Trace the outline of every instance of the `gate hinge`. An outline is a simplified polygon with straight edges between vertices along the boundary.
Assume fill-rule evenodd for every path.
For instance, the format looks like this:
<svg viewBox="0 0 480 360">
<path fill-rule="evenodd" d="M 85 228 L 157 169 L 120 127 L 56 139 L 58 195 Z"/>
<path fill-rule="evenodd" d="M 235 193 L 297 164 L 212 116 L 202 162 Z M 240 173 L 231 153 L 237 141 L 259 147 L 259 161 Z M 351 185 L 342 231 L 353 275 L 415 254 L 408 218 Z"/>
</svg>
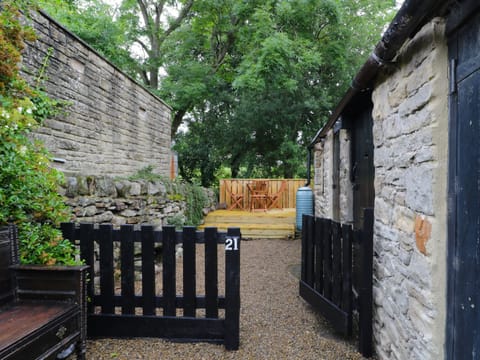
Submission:
<svg viewBox="0 0 480 360">
<path fill-rule="evenodd" d="M 457 91 L 457 84 L 456 73 L 457 63 L 457 59 L 453 58 L 450 61 L 450 65 L 449 70 L 450 74 L 449 79 L 449 94 L 451 95 L 456 93 Z"/>
</svg>

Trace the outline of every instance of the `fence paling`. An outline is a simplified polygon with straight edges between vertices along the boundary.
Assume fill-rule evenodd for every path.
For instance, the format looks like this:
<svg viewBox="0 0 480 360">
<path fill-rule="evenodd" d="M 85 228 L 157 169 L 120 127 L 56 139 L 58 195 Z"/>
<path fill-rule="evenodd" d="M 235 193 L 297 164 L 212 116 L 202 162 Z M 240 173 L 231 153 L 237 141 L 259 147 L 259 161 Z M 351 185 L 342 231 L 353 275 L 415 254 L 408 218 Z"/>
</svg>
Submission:
<svg viewBox="0 0 480 360">
<path fill-rule="evenodd" d="M 196 317 L 196 272 L 195 249 L 195 227 L 185 227 L 183 234 L 183 275 L 184 297 L 184 304 L 183 308 L 185 317 Z"/>
<path fill-rule="evenodd" d="M 135 304 L 134 300 L 135 294 L 134 283 L 135 279 L 134 270 L 134 246 L 133 229 L 132 225 L 127 227 L 121 227 L 120 240 L 121 245 L 120 250 L 121 276 L 121 294 L 123 299 L 122 310 L 122 314 L 128 314 L 133 315 L 135 312 Z"/>
<path fill-rule="evenodd" d="M 114 282 L 113 259 L 113 250 L 112 227 L 108 225 L 102 224 L 100 227 L 100 237 L 103 241 L 99 242 L 100 262 L 100 283 L 102 302 L 102 313 L 107 314 L 114 314 Z"/>
<path fill-rule="evenodd" d="M 163 298 L 164 302 L 163 311 L 163 316 L 176 316 L 176 307 L 175 303 L 176 297 L 176 276 L 175 243 L 175 227 L 166 227 L 164 230 L 163 249 L 162 247 L 163 259 Z"/>
<path fill-rule="evenodd" d="M 81 224 L 79 228 L 72 224 L 62 224 L 62 230 L 66 239 L 80 239 L 81 257 L 90 265 L 89 302 L 88 328 L 89 336 L 130 337 L 157 337 L 176 338 L 185 340 L 223 342 L 228 350 L 237 350 L 239 345 L 239 316 L 240 302 L 239 295 L 240 277 L 239 272 L 240 230 L 236 228 L 228 230 L 227 234 L 218 232 L 216 228 L 209 228 L 204 233 L 198 232 L 192 227 L 184 227 L 183 232 L 175 231 L 174 227 L 164 227 L 163 231 L 154 231 L 152 226 L 142 226 L 141 230 L 134 230 L 133 225 L 124 225 L 118 230 L 114 230 L 112 225 L 100 225 L 97 229 L 91 224 Z M 205 296 L 197 296 L 196 291 L 196 247 L 198 243 L 205 243 Z M 162 243 L 163 274 L 162 279 L 163 291 L 162 296 L 156 296 L 154 255 L 155 243 Z M 134 242 L 141 242 L 142 254 L 142 295 L 135 295 Z M 176 296 L 176 268 L 175 247 L 176 243 L 183 243 L 183 296 Z M 218 296 L 218 269 L 217 246 L 225 243 L 225 297 Z M 113 246 L 114 242 L 120 242 L 120 294 L 115 294 Z M 95 242 L 99 245 L 100 293 L 95 295 L 95 275 L 93 271 L 95 256 Z M 196 309 L 205 309 L 206 318 L 196 317 Z M 225 319 L 218 319 L 218 308 L 225 309 Z M 183 316 L 176 316 L 177 308 L 183 308 Z M 136 308 L 141 308 L 143 315 L 135 315 Z M 163 309 L 163 316 L 156 316 L 157 309 Z"/>
</svg>

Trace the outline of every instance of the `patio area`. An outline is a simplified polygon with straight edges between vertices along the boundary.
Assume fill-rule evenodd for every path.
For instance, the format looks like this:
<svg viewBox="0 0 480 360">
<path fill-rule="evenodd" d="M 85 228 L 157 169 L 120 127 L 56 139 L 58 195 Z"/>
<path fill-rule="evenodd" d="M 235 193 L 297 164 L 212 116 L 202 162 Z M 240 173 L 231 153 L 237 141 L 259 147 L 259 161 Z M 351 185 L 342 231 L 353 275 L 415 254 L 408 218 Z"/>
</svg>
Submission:
<svg viewBox="0 0 480 360">
<path fill-rule="evenodd" d="M 274 209 L 265 211 L 255 212 L 243 210 L 217 210 L 208 214 L 203 225 L 199 226 L 199 229 L 203 229 L 206 227 L 216 227 L 221 231 L 226 231 L 228 227 L 240 227 L 242 238 L 247 239 L 286 239 L 295 237 L 295 224 L 296 208 L 289 208 L 287 209 Z"/>
<path fill-rule="evenodd" d="M 276 209 L 291 209 L 296 207 L 296 195 L 297 189 L 305 185 L 306 179 L 221 179 L 219 186 L 219 203 L 225 205 L 227 210 L 260 211 L 266 211 Z"/>
</svg>

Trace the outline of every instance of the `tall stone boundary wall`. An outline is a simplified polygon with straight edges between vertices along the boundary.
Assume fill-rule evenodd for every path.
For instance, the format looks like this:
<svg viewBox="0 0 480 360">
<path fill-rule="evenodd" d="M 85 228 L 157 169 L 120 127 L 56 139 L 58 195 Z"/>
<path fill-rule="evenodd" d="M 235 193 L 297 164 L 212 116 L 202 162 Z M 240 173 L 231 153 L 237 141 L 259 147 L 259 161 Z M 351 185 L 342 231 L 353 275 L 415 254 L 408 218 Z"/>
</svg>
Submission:
<svg viewBox="0 0 480 360">
<path fill-rule="evenodd" d="M 102 57 L 77 37 L 43 13 L 32 13 L 27 22 L 31 23 L 37 34 L 39 40 L 28 44 L 23 55 L 23 73 L 32 82 L 38 77 L 43 65 L 47 64 L 45 74 L 46 78 L 42 85 L 51 97 L 68 101 L 70 105 L 66 107 L 66 114 L 48 120 L 35 136 L 43 140 L 54 157 L 66 160 L 57 166 L 67 173 L 78 173 L 86 175 L 104 175 L 123 176 L 132 174 L 148 165 L 153 166 L 155 172 L 165 176 L 169 176 L 170 156 L 171 109 L 159 98 L 155 96 Z M 47 56 L 49 49 L 53 49 L 52 56 Z"/>
<path fill-rule="evenodd" d="M 448 58 L 443 19 L 434 19 L 403 47 L 395 64 L 380 75 L 372 95 L 375 179 L 374 260 L 373 296 L 374 300 L 374 347 L 379 359 L 435 360 L 444 358 L 444 350 L 446 315 L 446 279 L 448 144 Z M 315 147 L 315 211 L 317 216 L 331 217 L 334 196 L 332 175 L 333 153 L 333 132 L 332 131 Z M 340 144 L 340 168 L 340 186 L 345 194 L 344 199 L 349 197 L 348 151 L 350 144 L 346 133 Z M 352 201 L 340 200 L 342 222 L 348 220 L 351 213 Z"/>
<path fill-rule="evenodd" d="M 443 21 L 437 19 L 425 26 L 403 49 L 398 60 L 397 70 L 392 74 L 387 74 L 373 92 L 373 120 L 375 183 L 374 266 L 374 330 L 377 352 L 383 359 L 442 359 L 443 355 L 445 326 L 447 217 L 448 139 L 448 54 Z"/>
<path fill-rule="evenodd" d="M 110 223 L 116 226 L 127 224 L 148 224 L 160 228 L 165 225 L 177 225 L 185 222 L 187 207 L 185 189 L 180 185 L 169 182 L 140 180 L 134 181 L 103 176 L 71 176 L 66 178 L 65 186 L 60 190 L 66 199 L 65 203 L 71 207 L 75 223 Z M 212 190 L 204 189 L 205 195 L 208 200 L 203 210 L 204 216 L 216 208 L 216 196 Z"/>
</svg>

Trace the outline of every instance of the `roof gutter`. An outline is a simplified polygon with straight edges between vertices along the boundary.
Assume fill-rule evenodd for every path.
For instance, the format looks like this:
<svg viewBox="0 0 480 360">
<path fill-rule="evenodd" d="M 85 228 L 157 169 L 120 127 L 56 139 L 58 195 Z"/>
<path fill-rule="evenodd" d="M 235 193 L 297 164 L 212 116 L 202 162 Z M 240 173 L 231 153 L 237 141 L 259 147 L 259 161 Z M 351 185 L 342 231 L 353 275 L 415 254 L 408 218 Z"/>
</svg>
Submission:
<svg viewBox="0 0 480 360">
<path fill-rule="evenodd" d="M 319 130 L 311 142 L 308 146 L 309 151 L 321 138 L 323 138 L 333 126 L 351 100 L 359 93 L 370 89 L 380 69 L 384 66 L 392 62 L 407 39 L 414 36 L 424 24 L 428 22 L 439 11 L 434 11 L 444 7 L 450 0 L 405 0 L 402 6 L 368 59 L 361 68 L 353 80 L 351 85 L 335 109 L 322 129 Z"/>
</svg>

